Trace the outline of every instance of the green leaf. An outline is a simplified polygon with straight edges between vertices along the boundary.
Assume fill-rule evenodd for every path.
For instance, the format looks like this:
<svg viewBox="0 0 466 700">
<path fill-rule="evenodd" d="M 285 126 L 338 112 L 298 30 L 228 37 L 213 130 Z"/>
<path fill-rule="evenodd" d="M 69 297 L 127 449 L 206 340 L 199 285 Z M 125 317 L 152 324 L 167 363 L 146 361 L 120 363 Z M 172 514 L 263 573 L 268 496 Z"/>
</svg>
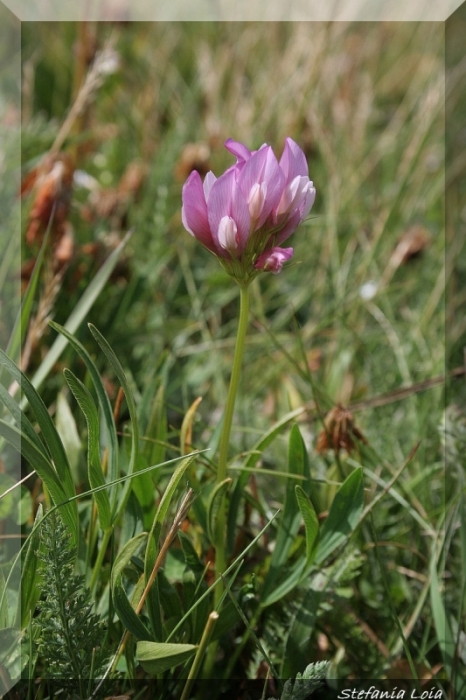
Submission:
<svg viewBox="0 0 466 700">
<path fill-rule="evenodd" d="M 181 530 L 179 530 L 178 535 L 185 558 L 187 566 L 197 575 L 202 575 L 205 567 L 198 555 L 188 535 Z"/>
<path fill-rule="evenodd" d="M 172 618 L 178 621 L 182 616 L 183 612 L 180 598 L 176 589 L 170 582 L 161 568 L 156 577 L 157 588 L 160 604 L 166 620 Z"/>
<path fill-rule="evenodd" d="M 363 509 L 364 494 L 362 468 L 358 468 L 348 476 L 337 492 L 330 508 L 329 514 L 321 529 L 320 539 L 315 560 L 316 564 L 321 563 L 334 552 L 336 548 L 345 542 L 357 526 Z"/>
<path fill-rule="evenodd" d="M 291 573 L 280 583 L 275 582 L 274 586 L 270 591 L 267 596 L 263 596 L 261 600 L 261 606 L 266 607 L 278 601 L 292 591 L 295 587 L 299 585 L 304 576 L 309 572 L 309 568 L 306 568 L 306 561 L 304 558 L 300 558 L 291 568 Z"/>
<path fill-rule="evenodd" d="M 1 349 L 0 351 L 0 363 L 10 375 L 21 387 L 37 420 L 45 442 L 64 490 L 67 497 L 71 497 L 75 495 L 75 491 L 68 459 L 62 443 L 45 404 L 31 383 L 24 374 L 6 355 Z"/>
<path fill-rule="evenodd" d="M 143 532 L 135 536 L 124 545 L 118 554 L 113 565 L 111 573 L 111 585 L 113 586 L 117 578 L 122 575 L 124 569 L 128 564 L 133 556 L 135 556 L 140 549 L 147 538 L 147 533 Z"/>
<path fill-rule="evenodd" d="M 45 484 L 56 506 L 63 503 L 67 500 L 67 495 L 64 490 L 62 483 L 49 459 L 43 455 L 34 442 L 31 441 L 26 434 L 2 420 L 0 420 L 0 435 L 16 449 L 22 454 Z M 76 501 L 69 502 L 59 507 L 61 514 L 71 534 L 73 543 L 77 543 L 78 539 L 79 527 L 77 512 Z"/>
<path fill-rule="evenodd" d="M 164 443 L 167 443 L 167 422 L 165 408 L 165 391 L 163 383 L 157 391 L 154 400 L 151 413 L 146 431 L 146 437 L 151 438 L 145 443 L 144 452 L 150 464 L 157 464 L 161 462 L 165 459 L 166 448 Z"/>
<path fill-rule="evenodd" d="M 241 619 L 238 609 L 238 605 L 231 600 L 226 600 L 223 604 L 219 613 L 219 617 L 212 634 L 210 641 L 214 641 L 221 638 L 224 635 L 229 633 Z M 205 618 L 210 611 L 208 603 Z"/>
<path fill-rule="evenodd" d="M 119 580 L 112 593 L 113 603 L 116 613 L 126 629 L 138 640 L 153 640 L 153 635 L 136 613 L 131 604 Z"/>
<path fill-rule="evenodd" d="M 215 537 L 217 518 L 222 501 L 228 490 L 232 481 L 232 478 L 228 478 L 217 484 L 210 494 L 207 505 L 207 511 L 208 537 L 214 545 Z"/>
<path fill-rule="evenodd" d="M 45 235 L 38 255 L 25 293 L 21 305 L 6 351 L 7 355 L 16 361 L 19 351 L 24 339 L 24 336 L 28 328 L 31 311 L 45 255 L 47 248 L 50 230 L 52 225 L 53 217 L 50 217 Z"/>
<path fill-rule="evenodd" d="M 21 409 L 20 407 L 2 384 L 0 384 L 0 399 L 10 413 L 17 425 L 21 430 L 28 437 L 30 441 L 34 443 L 39 451 L 47 458 L 46 450 L 44 446 L 29 420 Z"/>
<path fill-rule="evenodd" d="M 155 514 L 154 494 L 155 490 L 153 476 L 151 473 L 144 473 L 143 471 L 148 465 L 146 458 L 143 454 L 139 454 L 136 462 L 135 477 L 132 481 L 133 485 L 133 493 L 136 497 L 141 508 L 144 529 L 150 530 Z M 127 507 L 126 505 L 125 512 Z"/>
<path fill-rule="evenodd" d="M 312 563 L 314 556 L 314 552 L 319 532 L 319 522 L 312 503 L 302 488 L 298 485 L 295 486 L 295 491 L 298 504 L 304 522 L 306 538 L 306 561 L 307 565 Z"/>
<path fill-rule="evenodd" d="M 158 541 L 164 520 L 165 520 L 170 504 L 178 485 L 188 467 L 194 458 L 193 456 L 189 456 L 180 463 L 175 470 L 167 486 L 159 504 L 154 520 L 149 537 L 145 560 L 145 569 L 146 581 L 149 579 L 156 560 L 156 552 L 158 545 Z"/>
<path fill-rule="evenodd" d="M 61 440 L 67 453 L 74 482 L 77 486 L 85 480 L 85 471 L 81 462 L 82 446 L 75 419 L 63 391 L 60 391 L 57 397 L 56 406 L 55 424 Z"/>
<path fill-rule="evenodd" d="M 18 612 L 18 618 L 20 622 L 21 629 L 25 629 L 28 624 L 29 618 L 34 612 L 35 608 L 40 596 L 40 589 L 38 585 L 38 558 L 36 555 L 36 550 L 39 546 L 40 538 L 40 528 L 36 527 L 42 519 L 43 515 L 43 508 L 41 503 L 39 505 L 34 522 L 34 528 L 27 542 L 24 546 L 22 551 L 21 578 L 21 583 L 20 587 L 21 593 Z"/>
<path fill-rule="evenodd" d="M 268 572 L 264 583 L 263 596 L 267 597 L 274 587 L 277 578 L 287 558 L 301 523 L 301 515 L 296 498 L 293 479 L 287 479 L 284 507 L 278 528 L 277 537 Z M 295 475 L 308 476 L 308 466 L 306 449 L 298 426 L 294 425 L 290 433 L 288 457 L 288 472 Z"/>
<path fill-rule="evenodd" d="M 109 256 L 90 283 L 70 315 L 64 327 L 70 333 L 74 333 L 86 317 L 89 311 L 100 294 L 116 265 L 124 247 L 129 239 L 131 232 L 129 232 L 115 249 Z M 38 389 L 55 364 L 68 343 L 68 339 L 62 333 L 62 337 L 58 337 L 51 347 L 32 379 L 33 386 Z"/>
<path fill-rule="evenodd" d="M 108 396 L 97 368 L 84 346 L 70 333 L 64 328 L 53 322 L 50 322 L 50 326 L 55 330 L 63 335 L 78 354 L 84 362 L 92 380 L 97 396 L 103 419 L 103 426 L 106 432 L 105 436 L 108 450 L 108 477 L 111 482 L 118 477 L 118 441 L 111 403 Z M 114 510 L 116 505 L 117 489 L 110 489 L 110 500 Z"/>
<path fill-rule="evenodd" d="M 155 516 L 149 536 L 145 557 L 145 577 L 146 585 L 149 580 L 156 561 L 160 534 L 172 499 L 179 483 L 194 457 L 192 456 L 186 458 L 177 466 L 161 499 Z M 147 610 L 154 630 L 157 635 L 160 631 L 160 621 L 162 618 L 162 613 L 160 607 L 160 599 L 157 578 L 148 595 L 146 602 Z"/>
<path fill-rule="evenodd" d="M 141 664 L 145 671 L 153 675 L 157 675 L 177 666 L 190 658 L 196 651 L 198 645 L 186 644 L 179 644 L 156 642 L 148 642 L 142 641 L 137 644 L 136 655 L 139 663 Z"/>
<path fill-rule="evenodd" d="M 103 485 L 106 483 L 104 474 L 102 468 L 100 456 L 100 430 L 98 413 L 91 394 L 85 386 L 69 369 L 64 369 L 64 376 L 86 419 L 88 430 L 88 477 L 91 488 L 95 488 Z M 108 494 L 106 490 L 99 490 L 94 493 L 94 497 L 99 517 L 100 525 L 103 530 L 107 530 L 111 527 L 112 521 L 110 504 Z"/>
<path fill-rule="evenodd" d="M 4 568 L 0 567 L 0 593 L 1 597 L 0 610 L 0 631 L 4 631 L 9 625 L 9 617 L 8 596 L 5 591 L 6 587 L 6 581 L 4 575 L 3 569 Z"/>
<path fill-rule="evenodd" d="M 89 324 L 89 329 L 110 362 L 124 392 L 130 416 L 132 431 L 130 459 L 128 469 L 128 474 L 133 474 L 135 470 L 137 459 L 139 444 L 139 433 L 136 407 L 133 396 L 122 367 L 114 352 L 108 343 L 98 330 L 91 324 Z M 129 481 L 124 487 L 119 503 L 118 516 L 124 508 L 132 485 Z"/>
<path fill-rule="evenodd" d="M 111 572 L 111 585 L 113 602 L 118 616 L 126 628 L 139 640 L 149 640 L 154 638 L 151 633 L 138 616 L 130 603 L 123 587 L 122 578 L 123 570 L 129 563 L 131 559 L 139 550 L 147 538 L 147 533 L 140 533 L 125 544 L 116 559 Z"/>
<path fill-rule="evenodd" d="M 447 678 L 452 679 L 452 666 L 454 662 L 455 642 L 453 633 L 450 622 L 446 613 L 444 603 L 442 599 L 437 572 L 437 556 L 431 556 L 430 565 L 430 576 L 431 580 L 430 589 L 430 594 L 433 618 L 439 647 L 444 661 L 447 674 Z"/>
</svg>

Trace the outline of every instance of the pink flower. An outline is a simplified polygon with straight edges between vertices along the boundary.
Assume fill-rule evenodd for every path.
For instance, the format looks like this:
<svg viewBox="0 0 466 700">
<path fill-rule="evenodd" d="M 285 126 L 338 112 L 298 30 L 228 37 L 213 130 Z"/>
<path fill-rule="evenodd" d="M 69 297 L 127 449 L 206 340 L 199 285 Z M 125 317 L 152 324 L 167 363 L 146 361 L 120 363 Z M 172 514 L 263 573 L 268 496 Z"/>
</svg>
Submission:
<svg viewBox="0 0 466 700">
<path fill-rule="evenodd" d="M 192 172 L 184 185 L 182 195 L 182 219 L 184 227 L 210 251 L 217 256 L 225 269 L 241 284 L 246 284 L 261 271 L 280 272 L 284 261 L 291 259 L 292 248 L 282 249 L 277 246 L 292 234 L 311 209 L 315 198 L 313 183 L 309 180 L 307 163 L 303 152 L 292 139 L 288 138 L 279 163 L 270 146 L 265 144 L 257 151 L 251 151 L 241 143 L 228 139 L 225 145 L 238 161 L 217 179 L 211 172 L 207 174 L 203 184 L 198 172 Z"/>
<path fill-rule="evenodd" d="M 271 249 L 267 250 L 258 257 L 255 263 L 255 268 L 264 271 L 270 271 L 277 275 L 281 271 L 284 262 L 288 261 L 293 255 L 293 248 L 284 248 L 276 247 Z"/>
</svg>

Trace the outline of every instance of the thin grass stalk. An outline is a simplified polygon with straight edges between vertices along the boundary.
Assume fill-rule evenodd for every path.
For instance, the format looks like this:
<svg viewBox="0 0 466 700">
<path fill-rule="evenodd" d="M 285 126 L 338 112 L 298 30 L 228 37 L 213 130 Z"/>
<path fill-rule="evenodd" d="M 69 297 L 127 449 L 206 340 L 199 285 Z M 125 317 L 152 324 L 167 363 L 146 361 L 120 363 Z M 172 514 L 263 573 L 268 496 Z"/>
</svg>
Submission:
<svg viewBox="0 0 466 700">
<path fill-rule="evenodd" d="M 185 684 L 180 700 L 188 700 L 191 689 L 199 673 L 203 658 L 207 648 L 214 628 L 217 622 L 219 616 L 217 612 L 213 611 L 210 614 L 207 620 L 199 646 L 196 653 L 192 666 L 188 674 L 188 678 Z"/>
</svg>

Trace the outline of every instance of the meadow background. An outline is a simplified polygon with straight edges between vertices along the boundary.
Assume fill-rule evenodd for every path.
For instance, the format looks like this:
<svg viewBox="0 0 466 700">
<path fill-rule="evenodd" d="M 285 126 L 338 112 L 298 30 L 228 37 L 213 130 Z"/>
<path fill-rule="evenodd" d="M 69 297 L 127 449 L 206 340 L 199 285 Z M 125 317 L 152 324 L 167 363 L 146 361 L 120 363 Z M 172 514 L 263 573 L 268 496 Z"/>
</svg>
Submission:
<svg viewBox="0 0 466 700">
<path fill-rule="evenodd" d="M 459 407 L 464 390 L 461 377 L 443 384 L 444 369 L 461 371 L 464 329 L 460 258 L 462 239 L 449 234 L 451 243 L 445 255 L 445 105 L 444 26 L 426 23 L 227 23 L 121 24 L 22 24 L 22 111 L 23 221 L 22 276 L 25 289 L 44 237 L 39 186 L 30 175 L 49 149 L 66 153 L 67 180 L 61 187 L 46 256 L 20 361 L 27 376 L 38 378 L 56 334 L 46 322 L 66 323 L 101 266 L 131 228 L 131 235 L 110 278 L 84 316 L 100 330 L 121 362 L 142 417 L 141 433 L 148 464 L 178 456 L 188 409 L 202 396 L 191 418 L 188 446 L 200 450 L 215 442 L 232 360 L 237 313 L 237 289 L 213 257 L 182 229 L 181 186 L 192 169 L 219 174 L 233 162 L 222 143 L 230 136 L 254 148 L 269 142 L 278 156 L 288 135 L 304 149 L 318 195 L 310 216 L 293 236 L 294 259 L 280 275 L 263 274 L 253 282 L 251 319 L 234 425 L 233 467 L 237 467 L 265 432 L 292 411 L 304 440 L 315 485 L 312 500 L 323 522 L 339 485 L 359 464 L 363 465 L 366 504 L 382 491 L 419 442 L 417 450 L 372 512 L 373 522 L 363 522 L 338 560 L 346 572 L 335 579 L 308 629 L 302 661 L 330 661 L 329 678 L 457 678 L 464 675 L 465 532 L 459 516 L 464 478 L 465 421 Z M 69 453 L 76 489 L 86 489 L 86 422 L 63 379 L 62 368 L 70 368 L 90 386 L 76 352 L 70 346 L 48 367 L 39 389 Z M 285 480 L 272 474 L 286 466 L 291 421 L 262 453 L 248 488 L 251 513 L 243 522 L 244 538 L 252 538 L 285 500 Z M 282 643 L 304 592 L 300 590 L 255 621 L 257 634 L 271 661 L 290 669 Z M 230 677 L 264 678 L 264 657 L 239 626 L 225 648 L 235 657 Z M 342 431 L 355 442 L 354 449 L 325 449 L 324 418 L 340 403 L 352 412 Z M 75 333 L 96 362 L 113 405 L 119 384 L 83 321 Z M 29 532 L 43 493 L 38 479 L 24 487 L 23 532 Z M 128 452 L 129 415 L 124 403 L 116 421 L 123 452 Z M 262 552 L 248 570 L 259 580 L 270 542 L 261 542 Z M 94 83 L 84 80 L 97 61 L 106 56 Z M 206 457 L 199 483 L 209 483 L 213 468 Z M 83 101 L 75 119 L 65 122 L 71 106 Z M 159 421 L 150 421 L 151 406 L 157 406 Z M 353 424 L 368 442 L 354 440 Z M 410 665 L 401 637 L 405 637 L 412 657 Z M 140 503 L 148 496 L 134 488 Z M 457 69 L 457 82 L 464 79 L 464 69 Z M 154 485 L 162 494 L 166 479 Z M 173 563 L 166 576 L 178 576 Z M 327 431 L 338 430 L 327 418 Z"/>
</svg>

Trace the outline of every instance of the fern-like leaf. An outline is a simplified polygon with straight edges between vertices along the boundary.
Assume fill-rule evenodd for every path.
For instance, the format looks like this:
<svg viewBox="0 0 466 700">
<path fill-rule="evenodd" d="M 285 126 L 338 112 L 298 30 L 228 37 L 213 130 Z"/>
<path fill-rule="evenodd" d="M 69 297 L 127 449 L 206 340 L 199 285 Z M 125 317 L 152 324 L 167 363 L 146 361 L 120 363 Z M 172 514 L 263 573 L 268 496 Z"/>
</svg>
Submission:
<svg viewBox="0 0 466 700">
<path fill-rule="evenodd" d="M 312 663 L 308 665 L 302 674 L 298 673 L 295 680 L 290 679 L 286 681 L 280 700 L 307 700 L 325 679 L 329 663 L 328 661 L 322 661 L 320 662 Z M 272 697 L 268 700 L 274 700 Z"/>
<path fill-rule="evenodd" d="M 36 620 L 39 628 L 38 643 L 38 651 L 44 662 L 44 675 L 51 679 L 73 679 L 80 696 L 86 697 L 87 681 L 91 677 L 98 678 L 104 663 L 102 644 L 104 633 L 99 617 L 93 613 L 90 590 L 85 587 L 84 577 L 74 574 L 74 564 L 76 556 L 76 548 L 72 547 L 70 537 L 60 516 L 55 512 L 43 521 L 41 532 L 41 548 L 36 552 L 43 565 L 41 572 L 41 583 L 42 599 L 40 603 L 40 614 Z"/>
</svg>

